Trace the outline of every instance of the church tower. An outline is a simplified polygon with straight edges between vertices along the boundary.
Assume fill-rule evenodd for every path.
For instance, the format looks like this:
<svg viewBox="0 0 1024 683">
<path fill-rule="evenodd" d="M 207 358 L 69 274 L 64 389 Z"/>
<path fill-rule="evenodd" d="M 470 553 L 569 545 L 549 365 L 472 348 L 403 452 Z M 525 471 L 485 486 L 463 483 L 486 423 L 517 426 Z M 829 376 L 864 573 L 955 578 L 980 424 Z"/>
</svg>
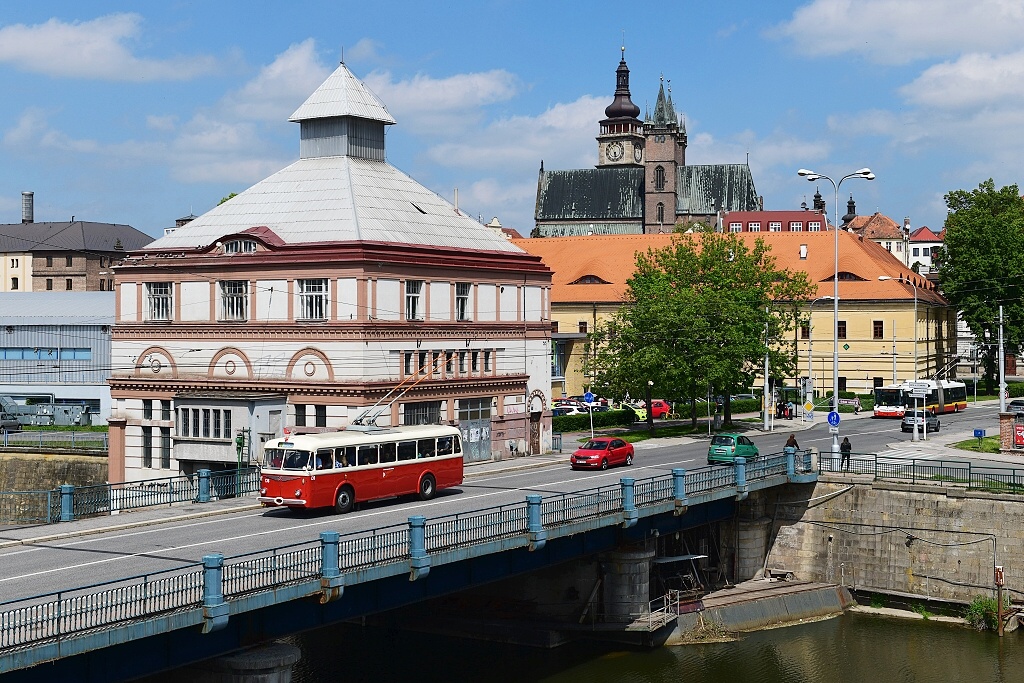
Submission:
<svg viewBox="0 0 1024 683">
<path fill-rule="evenodd" d="M 598 167 L 641 167 L 644 156 L 644 140 L 641 130 L 642 125 L 639 119 L 640 109 L 631 101 L 629 86 L 629 71 L 624 58 L 625 47 L 621 47 L 622 57 L 616 71 L 616 88 L 613 102 L 605 109 L 606 119 L 600 121 L 600 133 L 597 139 L 599 147 Z"/>
<path fill-rule="evenodd" d="M 643 133 L 645 141 L 645 233 L 670 232 L 674 229 L 677 201 L 677 185 L 680 172 L 685 165 L 685 152 L 687 141 L 685 126 L 677 117 L 672 99 L 670 81 L 667 97 L 663 76 L 653 114 L 647 113 L 643 126 Z"/>
</svg>

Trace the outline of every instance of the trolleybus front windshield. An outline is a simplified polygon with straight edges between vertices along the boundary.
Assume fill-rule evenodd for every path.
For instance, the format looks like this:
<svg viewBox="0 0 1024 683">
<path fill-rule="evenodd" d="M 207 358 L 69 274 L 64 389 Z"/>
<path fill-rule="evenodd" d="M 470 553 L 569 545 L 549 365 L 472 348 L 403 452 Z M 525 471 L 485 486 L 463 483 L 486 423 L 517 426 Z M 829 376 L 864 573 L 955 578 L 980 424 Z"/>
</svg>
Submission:
<svg viewBox="0 0 1024 683">
<path fill-rule="evenodd" d="M 875 404 L 879 406 L 905 406 L 905 401 L 903 391 L 899 389 L 875 389 Z"/>
<path fill-rule="evenodd" d="M 310 452 L 298 450 L 271 448 L 265 449 L 264 466 L 271 469 L 285 469 L 298 470 L 302 469 L 308 465 L 310 457 Z"/>
</svg>

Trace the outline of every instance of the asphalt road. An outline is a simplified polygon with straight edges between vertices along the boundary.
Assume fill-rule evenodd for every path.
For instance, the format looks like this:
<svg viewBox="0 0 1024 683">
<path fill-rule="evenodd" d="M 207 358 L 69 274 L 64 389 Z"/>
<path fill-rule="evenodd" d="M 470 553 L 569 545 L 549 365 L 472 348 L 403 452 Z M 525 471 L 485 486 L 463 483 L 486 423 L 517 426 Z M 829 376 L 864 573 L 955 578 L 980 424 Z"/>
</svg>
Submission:
<svg viewBox="0 0 1024 683">
<path fill-rule="evenodd" d="M 555 495 L 615 484 L 623 475 L 639 479 L 665 474 L 678 467 L 693 469 L 706 466 L 707 438 L 653 439 L 637 444 L 634 466 L 603 471 L 571 471 L 568 466 L 569 441 L 565 442 L 566 451 L 562 456 L 518 458 L 509 465 L 531 465 L 521 469 L 507 469 L 500 463 L 467 468 L 467 481 L 459 488 L 441 492 L 434 501 L 390 500 L 370 503 L 343 517 L 327 512 L 296 512 L 278 509 L 250 509 L 190 519 L 172 519 L 158 523 L 141 512 L 102 519 L 103 525 L 125 524 L 129 526 L 96 534 L 97 520 L 86 520 L 42 528 L 13 530 L 0 534 L 0 540 L 38 538 L 44 534 L 90 532 L 86 535 L 18 544 L 1 548 L 0 602 L 199 563 L 203 555 L 217 552 L 229 557 L 316 539 L 322 530 L 336 530 L 343 534 L 359 530 L 406 524 L 410 515 L 423 515 L 429 518 L 522 502 L 527 494 Z M 901 433 L 899 420 L 870 419 L 863 415 L 841 423 L 841 434 L 850 437 L 856 453 L 886 451 L 904 456 L 966 460 L 970 454 L 962 451 L 947 453 L 939 446 L 958 438 L 969 438 L 973 428 L 985 428 L 990 434 L 998 432 L 997 406 L 976 406 L 961 414 L 941 416 L 941 432 L 929 435 L 930 451 L 914 445 L 909 434 Z M 762 453 L 780 452 L 790 432 L 804 425 L 796 421 L 777 421 L 774 433 L 759 433 L 754 422 L 747 433 Z M 825 423 L 795 433 L 802 448 L 830 449 L 832 440 Z M 201 505 L 162 511 L 174 515 L 200 512 Z M 148 525 L 133 527 L 132 522 L 146 519 Z"/>
</svg>

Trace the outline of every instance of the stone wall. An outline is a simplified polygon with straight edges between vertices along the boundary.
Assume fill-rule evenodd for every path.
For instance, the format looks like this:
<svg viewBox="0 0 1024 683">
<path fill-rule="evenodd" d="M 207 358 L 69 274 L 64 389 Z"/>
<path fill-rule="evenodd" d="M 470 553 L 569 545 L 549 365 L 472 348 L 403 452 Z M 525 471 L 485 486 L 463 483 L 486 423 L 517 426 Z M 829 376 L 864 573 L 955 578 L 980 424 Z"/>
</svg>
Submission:
<svg viewBox="0 0 1024 683">
<path fill-rule="evenodd" d="M 16 453 L 0 454 L 0 491 L 31 491 L 52 490 L 63 484 L 70 484 L 80 486 L 104 483 L 107 479 L 107 456 L 53 454 L 49 453 L 32 454 Z"/>
<path fill-rule="evenodd" d="M 978 595 L 992 595 L 993 564 L 1003 564 L 1007 587 L 1024 592 L 1024 501 L 1024 497 L 970 492 L 961 488 L 924 485 L 917 486 L 865 481 L 857 477 L 823 476 L 812 490 L 797 491 L 797 487 L 763 495 L 750 503 L 747 516 L 770 519 L 772 537 L 766 563 L 770 567 L 783 567 L 794 572 L 799 579 L 837 583 L 858 590 L 875 590 L 966 602 Z"/>
</svg>

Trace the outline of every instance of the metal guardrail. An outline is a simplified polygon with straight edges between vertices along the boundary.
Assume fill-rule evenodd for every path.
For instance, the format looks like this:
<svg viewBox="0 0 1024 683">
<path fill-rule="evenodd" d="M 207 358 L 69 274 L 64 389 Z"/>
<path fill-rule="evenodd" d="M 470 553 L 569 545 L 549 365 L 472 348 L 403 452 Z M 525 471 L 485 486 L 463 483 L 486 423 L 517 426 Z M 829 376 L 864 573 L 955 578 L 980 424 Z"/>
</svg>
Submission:
<svg viewBox="0 0 1024 683">
<path fill-rule="evenodd" d="M 530 495 L 525 503 L 500 506 L 428 520 L 412 516 L 407 524 L 342 534 L 322 531 L 320 539 L 226 558 L 217 554 L 204 557 L 202 563 L 67 590 L 0 602 L 0 652 L 63 639 L 77 634 L 200 607 L 211 631 L 224 626 L 228 617 L 227 600 L 319 580 L 326 590 L 344 572 L 350 573 L 402 563 L 429 562 L 429 554 L 444 550 L 463 549 L 526 535 L 542 539 L 548 531 L 597 519 L 602 527 L 622 523 L 623 518 L 635 518 L 638 509 L 674 501 L 678 505 L 690 496 L 737 488 L 737 482 L 764 479 L 790 467 L 803 472 L 810 461 L 798 456 L 791 465 L 786 456 L 774 455 L 743 476 L 742 467 L 705 467 L 690 473 L 678 468 L 671 474 L 643 480 L 622 479 L 619 484 L 546 497 Z M 653 615 L 660 615 L 664 607 L 648 610 Z"/>
<path fill-rule="evenodd" d="M 51 491 L 0 492 L 0 523 L 40 523 L 47 524 L 93 516 L 110 514 L 119 511 L 189 502 L 207 502 L 214 499 L 232 498 L 256 493 L 259 489 L 259 468 L 249 467 L 241 470 L 228 470 L 158 478 L 143 480 L 76 487 L 67 485 Z"/>
<path fill-rule="evenodd" d="M 0 431 L 0 446 L 7 447 L 67 448 L 74 449 L 104 451 L 109 450 L 108 432 L 44 431 Z"/>
<path fill-rule="evenodd" d="M 950 486 L 961 486 L 969 490 L 973 490 L 1024 495 L 1024 468 L 986 466 L 969 461 L 932 460 L 899 458 L 873 454 L 853 453 L 844 466 L 841 457 L 824 453 L 819 456 L 819 468 L 821 473 L 845 473 L 871 475 L 875 480 L 919 484 L 928 484 Z"/>
</svg>

